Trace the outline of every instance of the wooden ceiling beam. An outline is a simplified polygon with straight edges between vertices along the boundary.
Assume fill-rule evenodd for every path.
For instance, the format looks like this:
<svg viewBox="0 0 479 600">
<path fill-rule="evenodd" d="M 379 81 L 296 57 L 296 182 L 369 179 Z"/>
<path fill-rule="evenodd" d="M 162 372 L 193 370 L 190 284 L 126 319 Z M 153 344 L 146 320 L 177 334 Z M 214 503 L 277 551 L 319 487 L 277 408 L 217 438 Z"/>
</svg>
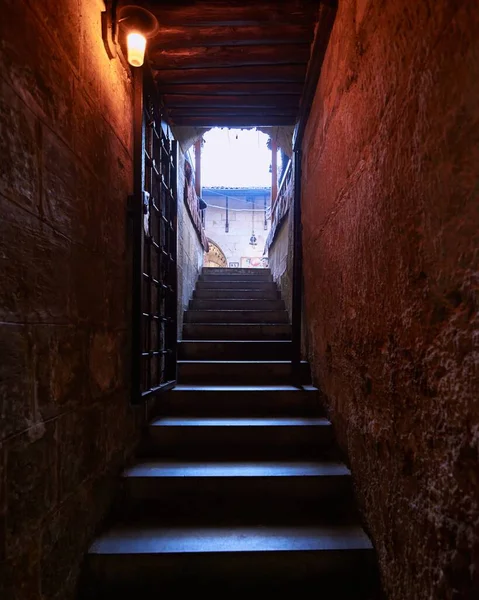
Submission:
<svg viewBox="0 0 479 600">
<path fill-rule="evenodd" d="M 230 96 L 203 95 L 199 96 L 183 95 L 163 95 L 164 101 L 167 106 L 171 106 L 188 108 L 205 107 L 211 108 L 228 106 L 253 107 L 274 107 L 278 106 L 285 107 L 299 107 L 300 96 L 288 95 L 284 96 L 274 95 Z"/>
<path fill-rule="evenodd" d="M 263 114 L 258 115 L 240 116 L 236 117 L 232 116 L 198 117 L 179 117 L 175 119 L 172 118 L 172 123 L 175 125 L 201 127 L 245 127 L 270 126 L 293 125 L 296 123 L 296 117 L 284 116 L 271 116 Z"/>
<path fill-rule="evenodd" d="M 188 84 L 173 84 L 159 85 L 159 90 L 161 94 L 185 95 L 204 95 L 227 96 L 231 95 L 238 96 L 246 95 L 246 96 L 266 94 L 287 95 L 300 95 L 302 91 L 302 84 L 297 82 L 279 83 L 272 82 L 266 83 L 259 83 L 222 83 Z"/>
<path fill-rule="evenodd" d="M 199 47 L 185 49 L 163 50 L 158 46 L 152 46 L 149 51 L 148 58 L 151 62 L 154 69 L 160 70 L 177 69 L 195 69 L 208 68 L 237 67 L 249 65 L 278 65 L 307 64 L 310 54 L 310 44 L 296 44 L 296 45 L 233 46 Z"/>
<path fill-rule="evenodd" d="M 213 1 L 180 2 L 173 0 L 168 1 L 160 0 L 144 0 L 137 3 L 150 11 L 157 17 L 160 27 L 165 26 L 250 26 L 280 24 L 297 24 L 304 25 L 315 21 L 320 1 L 302 0 L 290 0 L 286 2 L 274 0 L 261 0 L 249 3 L 232 0 L 219 2 Z"/>
<path fill-rule="evenodd" d="M 155 73 L 155 77 L 160 84 L 179 84 L 232 83 L 248 83 L 252 82 L 271 83 L 294 82 L 303 83 L 306 72 L 306 65 L 250 66 L 230 68 L 188 69 L 184 69 L 156 70 L 152 64 Z"/>
<path fill-rule="evenodd" d="M 314 22 L 304 25 L 276 25 L 272 24 L 266 27 L 253 26 L 237 27 L 226 26 L 204 27 L 162 27 L 156 37 L 151 40 L 151 44 L 165 50 L 203 46 L 207 47 L 222 46 L 239 46 L 260 45 L 297 44 L 312 43 L 314 35 Z"/>
<path fill-rule="evenodd" d="M 259 116 L 263 115 L 264 110 L 267 110 L 268 117 L 275 116 L 287 116 L 293 119 L 298 113 L 299 107 L 296 109 L 292 108 L 272 107 L 242 107 L 228 107 L 206 108 L 200 108 L 192 109 L 180 107 L 167 107 L 168 114 L 174 118 L 187 118 L 225 116 L 249 117 L 254 116 Z"/>
</svg>

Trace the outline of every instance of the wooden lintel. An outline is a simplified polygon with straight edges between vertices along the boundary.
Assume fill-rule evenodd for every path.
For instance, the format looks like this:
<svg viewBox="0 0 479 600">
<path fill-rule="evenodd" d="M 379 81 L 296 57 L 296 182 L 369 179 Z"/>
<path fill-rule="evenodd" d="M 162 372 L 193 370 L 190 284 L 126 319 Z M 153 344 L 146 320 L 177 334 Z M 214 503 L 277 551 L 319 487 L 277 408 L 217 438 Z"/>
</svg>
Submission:
<svg viewBox="0 0 479 600">
<path fill-rule="evenodd" d="M 295 117 L 275 116 L 271 116 L 262 114 L 257 116 L 237 117 L 232 116 L 202 117 L 187 117 L 172 119 L 172 124 L 180 126 L 209 127 L 245 127 L 245 128 L 261 126 L 271 126 L 294 125 L 296 121 Z"/>
<path fill-rule="evenodd" d="M 263 108 L 272 107 L 299 107 L 300 96 L 288 95 L 284 96 L 278 95 L 226 96 L 204 95 L 195 96 L 191 95 L 169 95 L 165 94 L 163 97 L 166 105 L 172 107 L 196 108 L 203 107 L 213 108 L 216 107 L 234 107 L 238 106 L 245 107 L 259 107 Z"/>
<path fill-rule="evenodd" d="M 160 27 L 167 26 L 244 26 L 271 24 L 308 24 L 315 21 L 319 3 L 308 0 L 298 0 L 286 2 L 279 2 L 275 0 L 260 0 L 256 2 L 246 2 L 238 0 L 231 0 L 223 2 L 211 1 L 185 3 L 174 0 L 158 2 L 144 0 L 139 3 L 153 13 L 157 17 Z"/>
<path fill-rule="evenodd" d="M 303 82 L 306 72 L 306 65 L 251 66 L 228 68 L 157 70 L 152 66 L 155 72 L 155 77 L 160 84 L 189 83 L 189 84 L 222 83 L 245 83 L 256 82 L 267 83 L 274 82 L 278 83 L 285 82 L 295 82 L 299 83 Z"/>
<path fill-rule="evenodd" d="M 272 82 L 268 83 L 263 83 L 254 82 L 250 83 L 219 83 L 191 84 L 175 84 L 159 85 L 159 92 L 166 95 L 186 95 L 197 96 L 204 95 L 227 96 L 237 96 L 266 95 L 270 94 L 281 95 L 300 95 L 302 90 L 302 84 L 297 82 L 279 83 Z"/>
<path fill-rule="evenodd" d="M 243 116 L 248 117 L 257 115 L 261 116 L 265 110 L 269 116 L 282 116 L 295 117 L 298 113 L 298 109 L 291 108 L 263 107 L 244 107 L 206 108 L 179 108 L 167 106 L 168 114 L 173 118 L 203 117 L 225 116 Z"/>
<path fill-rule="evenodd" d="M 207 47 L 218 46 L 244 46 L 269 44 L 273 45 L 284 44 L 303 44 L 312 42 L 314 34 L 314 22 L 304 24 L 284 24 L 280 25 L 272 24 L 263 27 L 255 26 L 234 27 L 230 26 L 188 27 L 162 27 L 156 37 L 151 40 L 152 45 L 157 45 L 165 50 L 203 46 Z"/>
<path fill-rule="evenodd" d="M 200 69 L 205 68 L 238 67 L 250 65 L 263 65 L 268 68 L 272 65 L 306 65 L 309 59 L 310 51 L 310 44 L 295 44 L 290 45 L 232 46 L 201 47 L 164 50 L 158 46 L 150 48 L 148 56 L 153 68 L 157 70 L 168 69 Z"/>
</svg>

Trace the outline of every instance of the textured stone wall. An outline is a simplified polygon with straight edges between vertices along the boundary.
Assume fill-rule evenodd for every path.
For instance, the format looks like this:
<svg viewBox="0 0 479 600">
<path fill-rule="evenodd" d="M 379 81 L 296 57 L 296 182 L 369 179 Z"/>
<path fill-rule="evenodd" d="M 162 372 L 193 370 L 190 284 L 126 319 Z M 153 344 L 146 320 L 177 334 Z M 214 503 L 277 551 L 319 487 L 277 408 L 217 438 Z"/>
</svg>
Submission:
<svg viewBox="0 0 479 600">
<path fill-rule="evenodd" d="M 0 598 L 7 600 L 64 599 L 73 598 L 81 557 L 111 500 L 111 481 L 136 439 L 140 417 L 128 407 L 127 316 L 130 293 L 126 255 L 126 199 L 132 188 L 132 83 L 119 60 L 109 61 L 101 39 L 100 13 L 104 6 L 101 0 L 32 1 L 0 0 L 0 471 Z"/>
<path fill-rule="evenodd" d="M 203 258 L 204 252 L 198 235 L 192 221 L 185 203 L 184 193 L 185 179 L 185 157 L 184 152 L 180 149 L 179 153 L 178 174 L 178 311 L 177 315 L 178 319 L 178 338 L 181 339 L 182 333 L 184 311 L 187 310 L 189 302 L 191 298 L 201 269 L 203 265 Z"/>
<path fill-rule="evenodd" d="M 471 600 L 479 597 L 479 335 L 478 330 L 479 244 L 479 8 L 476 0 L 341 0 L 304 141 L 303 213 L 306 299 L 314 377 L 322 389 L 341 444 L 349 457 L 361 506 L 378 553 L 385 590 L 391 600 Z"/>
</svg>

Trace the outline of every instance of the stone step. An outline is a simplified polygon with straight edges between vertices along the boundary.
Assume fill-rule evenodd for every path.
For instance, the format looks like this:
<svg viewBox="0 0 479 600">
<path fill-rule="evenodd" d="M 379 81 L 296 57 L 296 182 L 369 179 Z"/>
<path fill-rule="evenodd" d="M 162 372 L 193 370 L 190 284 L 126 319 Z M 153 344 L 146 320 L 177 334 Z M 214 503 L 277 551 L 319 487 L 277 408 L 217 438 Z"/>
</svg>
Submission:
<svg viewBox="0 0 479 600">
<path fill-rule="evenodd" d="M 260 340 L 252 341 L 242 340 L 244 341 L 232 340 L 228 341 L 222 340 L 184 340 L 178 342 L 178 356 L 179 360 L 290 360 L 292 355 L 291 341 L 264 341 Z"/>
<path fill-rule="evenodd" d="M 187 310 L 184 314 L 184 322 L 189 323 L 274 323 L 289 323 L 289 314 L 284 310 L 275 311 L 273 310 Z"/>
<path fill-rule="evenodd" d="M 251 280 L 244 280 L 226 281 L 216 279 L 218 280 L 202 281 L 197 281 L 195 290 L 202 290 L 206 289 L 213 290 L 223 289 L 238 290 L 245 290 L 270 292 L 277 291 L 276 283 Z"/>
<path fill-rule="evenodd" d="M 140 508 L 143 515 L 168 514 L 169 521 L 174 522 L 216 523 L 220 521 L 251 523 L 291 522 L 297 506 L 302 506 L 298 519 L 304 520 L 307 510 L 309 519 L 314 519 L 320 509 L 328 510 L 336 518 L 349 514 L 353 506 L 352 484 L 350 471 L 342 462 L 330 461 L 193 462 L 150 460 L 141 460 L 123 472 L 124 493 L 123 515 L 133 517 Z"/>
<path fill-rule="evenodd" d="M 168 527 L 152 523 L 134 526 L 120 525 L 107 531 L 92 544 L 87 555 L 88 574 L 97 595 L 88 595 L 89 600 L 135 597 L 152 600 L 161 596 L 170 598 L 207 593 L 208 597 L 223 598 L 233 592 L 238 599 L 248 590 L 254 599 L 261 590 L 264 598 L 285 597 L 283 593 L 289 590 L 297 598 L 320 598 L 327 591 L 327 598 L 358 600 L 366 599 L 371 583 L 375 581 L 374 552 L 370 541 L 359 525 L 313 526 L 266 526 Z"/>
<path fill-rule="evenodd" d="M 271 270 L 268 268 L 225 268 L 207 267 L 203 267 L 201 273 L 205 275 L 211 275 L 211 274 L 220 276 L 223 275 L 236 275 L 261 276 L 265 274 L 271 275 Z"/>
<path fill-rule="evenodd" d="M 221 386 L 217 385 L 209 386 L 178 385 L 162 395 L 159 410 L 163 416 L 213 417 L 268 417 L 293 416 L 325 416 L 320 402 L 318 390 L 312 386 L 299 387 L 288 385 L 264 386 Z"/>
<path fill-rule="evenodd" d="M 232 289 L 224 287 L 221 289 L 210 289 L 206 288 L 196 289 L 193 293 L 193 300 L 200 299 L 213 299 L 252 300 L 277 300 L 281 299 L 280 292 L 274 287 L 268 290 L 236 289 Z"/>
<path fill-rule="evenodd" d="M 159 456 L 170 459 L 221 460 L 268 460 L 272 457 L 277 460 L 294 459 L 307 455 L 314 459 L 320 455 L 325 458 L 334 454 L 332 425 L 328 420 L 323 418 L 304 418 L 295 417 L 279 418 L 204 418 L 182 417 L 160 417 L 153 420 L 149 427 L 149 439 L 142 455 Z"/>
<path fill-rule="evenodd" d="M 237 310 L 241 311 L 248 310 L 268 310 L 285 311 L 285 306 L 284 301 L 280 299 L 261 299 L 263 298 L 253 299 L 250 298 L 246 299 L 230 298 L 226 299 L 210 298 L 212 299 L 206 298 L 199 299 L 192 299 L 189 304 L 189 310 Z"/>
<path fill-rule="evenodd" d="M 208 282 L 211 281 L 224 281 L 227 286 L 231 281 L 269 282 L 273 281 L 272 273 L 264 273 L 244 274 L 227 273 L 219 274 L 201 274 L 198 279 L 198 281 Z"/>
<path fill-rule="evenodd" d="M 185 323 L 183 327 L 183 339 L 188 340 L 196 340 L 200 339 L 207 340 L 291 340 L 291 326 L 288 324 L 247 324 L 249 325 L 241 324 L 219 323 Z"/>
<path fill-rule="evenodd" d="M 240 385 L 246 382 L 251 385 L 263 385 L 288 384 L 293 381 L 293 369 L 290 361 L 208 361 L 178 361 L 178 382 L 182 384 L 193 384 Z M 311 383 L 309 364 L 305 361 L 301 362 L 300 383 L 307 384 Z"/>
</svg>

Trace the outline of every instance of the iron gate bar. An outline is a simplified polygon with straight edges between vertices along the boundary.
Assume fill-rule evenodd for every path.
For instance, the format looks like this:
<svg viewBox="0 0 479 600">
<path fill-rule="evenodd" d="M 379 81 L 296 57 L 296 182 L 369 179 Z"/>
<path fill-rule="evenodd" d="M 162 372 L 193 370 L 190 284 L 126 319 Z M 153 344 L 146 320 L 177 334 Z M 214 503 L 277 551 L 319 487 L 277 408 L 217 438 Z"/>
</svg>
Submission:
<svg viewBox="0 0 479 600">
<path fill-rule="evenodd" d="M 133 302 L 132 403 L 139 403 L 151 396 L 176 385 L 177 317 L 177 260 L 177 146 L 176 141 L 169 139 L 171 132 L 163 120 L 155 84 L 148 68 L 135 69 L 134 178 L 134 193 L 132 209 L 134 234 L 133 239 Z"/>
</svg>

